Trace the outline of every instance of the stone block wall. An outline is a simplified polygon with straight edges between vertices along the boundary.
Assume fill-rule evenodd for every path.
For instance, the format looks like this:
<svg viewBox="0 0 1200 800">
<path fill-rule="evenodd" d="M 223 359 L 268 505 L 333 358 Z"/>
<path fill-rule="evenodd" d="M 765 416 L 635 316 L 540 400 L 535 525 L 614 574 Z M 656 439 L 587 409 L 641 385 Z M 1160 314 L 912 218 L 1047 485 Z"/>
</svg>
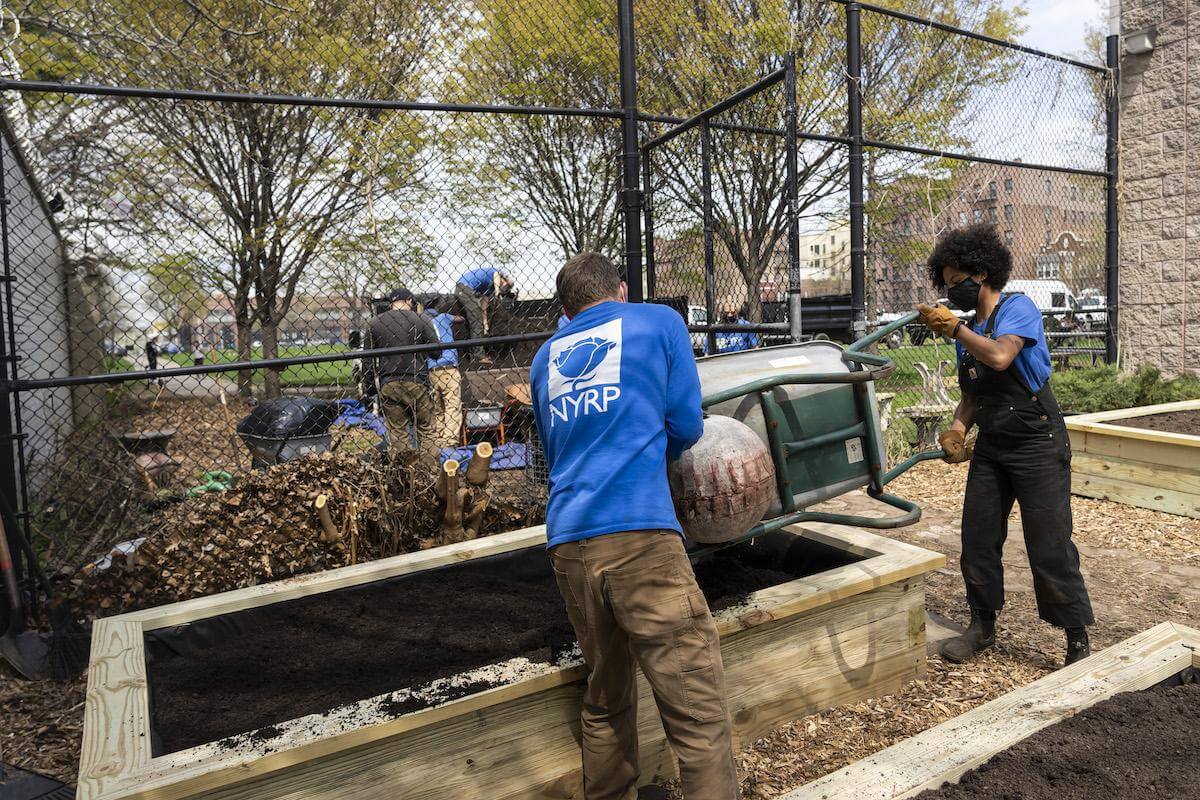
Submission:
<svg viewBox="0 0 1200 800">
<path fill-rule="evenodd" d="M 1153 27 L 1158 31 L 1154 51 L 1142 55 L 1122 54 L 1120 94 L 1120 304 L 1119 333 L 1123 362 L 1128 369 L 1148 362 L 1173 375 L 1185 370 L 1200 371 L 1200 0 L 1122 0 L 1121 23 L 1123 36 Z"/>
</svg>

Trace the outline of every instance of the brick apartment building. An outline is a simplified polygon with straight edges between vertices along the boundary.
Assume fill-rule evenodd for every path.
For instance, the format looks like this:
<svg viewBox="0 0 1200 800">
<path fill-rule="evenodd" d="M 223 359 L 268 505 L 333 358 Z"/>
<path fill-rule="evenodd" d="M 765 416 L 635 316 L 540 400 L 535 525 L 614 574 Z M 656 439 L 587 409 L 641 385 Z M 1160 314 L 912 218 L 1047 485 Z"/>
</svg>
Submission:
<svg viewBox="0 0 1200 800">
<path fill-rule="evenodd" d="M 868 218 L 868 301 L 875 311 L 902 311 L 931 296 L 925 273 L 925 259 L 938 234 L 961 225 L 983 222 L 995 225 L 1014 254 L 1012 279 L 1046 279 L 1063 281 L 1077 295 L 1103 293 L 1104 217 L 1103 181 L 1017 167 L 971 163 L 951 179 L 932 187 L 928 181 L 912 180 L 882 192 L 878 212 Z"/>
</svg>

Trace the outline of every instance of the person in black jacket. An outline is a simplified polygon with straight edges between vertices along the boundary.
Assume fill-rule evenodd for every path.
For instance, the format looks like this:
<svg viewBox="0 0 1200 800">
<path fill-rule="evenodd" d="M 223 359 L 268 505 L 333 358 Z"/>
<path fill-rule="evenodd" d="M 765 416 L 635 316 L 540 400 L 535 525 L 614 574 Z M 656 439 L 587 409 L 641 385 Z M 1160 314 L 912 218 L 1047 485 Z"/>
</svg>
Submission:
<svg viewBox="0 0 1200 800">
<path fill-rule="evenodd" d="M 435 415 L 435 405 L 429 382 L 427 358 L 439 356 L 440 350 L 380 356 L 375 359 L 375 369 L 379 385 L 380 400 L 392 445 L 405 450 L 413 447 L 409 434 L 410 425 L 415 429 L 418 447 L 429 448 L 433 447 L 433 426 Z M 368 326 L 366 348 L 371 349 L 440 343 L 431 323 L 416 311 L 416 305 L 411 290 L 400 288 L 390 294 L 391 308 L 373 318 Z"/>
</svg>

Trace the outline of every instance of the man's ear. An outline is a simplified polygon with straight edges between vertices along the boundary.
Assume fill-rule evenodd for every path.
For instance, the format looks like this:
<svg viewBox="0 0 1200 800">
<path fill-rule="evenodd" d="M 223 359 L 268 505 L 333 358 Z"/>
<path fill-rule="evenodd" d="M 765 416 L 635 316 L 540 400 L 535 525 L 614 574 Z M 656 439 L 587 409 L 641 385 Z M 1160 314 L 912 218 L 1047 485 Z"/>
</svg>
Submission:
<svg viewBox="0 0 1200 800">
<path fill-rule="evenodd" d="M 620 282 L 617 298 L 618 296 L 618 302 L 627 302 L 628 291 L 628 287 L 625 281 Z"/>
</svg>

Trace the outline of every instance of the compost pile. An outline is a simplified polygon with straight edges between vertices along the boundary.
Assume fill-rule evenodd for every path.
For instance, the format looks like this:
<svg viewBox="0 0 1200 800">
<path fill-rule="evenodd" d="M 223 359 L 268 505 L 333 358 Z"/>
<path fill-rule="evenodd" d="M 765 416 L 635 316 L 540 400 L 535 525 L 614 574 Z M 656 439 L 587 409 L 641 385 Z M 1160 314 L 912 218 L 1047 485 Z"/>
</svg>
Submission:
<svg viewBox="0 0 1200 800">
<path fill-rule="evenodd" d="M 87 567 L 74 577 L 76 608 L 90 616 L 107 616 L 413 551 L 430 546 L 440 526 L 439 505 L 432 484 L 435 466 L 430 458 L 409 453 L 361 455 L 326 453 L 299 459 L 240 477 L 229 490 L 205 493 L 167 505 L 138 527 L 130 538 L 146 538 L 131 554 L 114 554 L 107 569 Z M 529 525 L 540 515 L 540 506 L 524 492 L 504 491 L 504 481 L 498 481 L 480 535 L 488 535 Z M 339 539 L 325 535 L 312 501 L 324 493 Z"/>
</svg>

